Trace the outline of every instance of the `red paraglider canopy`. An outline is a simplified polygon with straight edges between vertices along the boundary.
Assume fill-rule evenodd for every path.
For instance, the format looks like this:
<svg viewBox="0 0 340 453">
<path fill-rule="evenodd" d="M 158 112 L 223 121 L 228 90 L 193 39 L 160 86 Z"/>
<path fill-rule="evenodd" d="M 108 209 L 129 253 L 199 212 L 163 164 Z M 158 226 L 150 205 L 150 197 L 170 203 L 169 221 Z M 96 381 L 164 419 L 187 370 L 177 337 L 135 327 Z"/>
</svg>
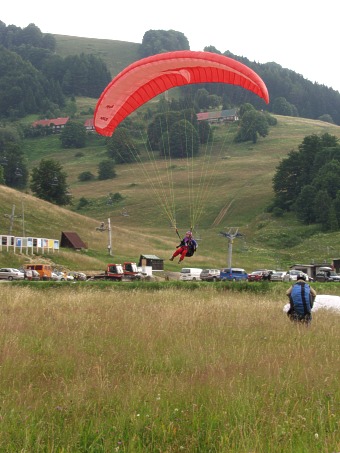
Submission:
<svg viewBox="0 0 340 453">
<path fill-rule="evenodd" d="M 119 123 L 140 106 L 154 97 L 171 88 L 190 84 L 205 83 L 223 83 L 237 85 L 251 91 L 269 103 L 269 97 L 267 89 L 262 79 L 251 69 L 245 65 L 229 57 L 209 52 L 183 51 L 176 51 L 155 55 L 142 59 L 130 65 L 114 78 L 102 93 L 96 107 L 94 114 L 94 125 L 97 132 L 105 136 L 111 136 Z"/>
</svg>

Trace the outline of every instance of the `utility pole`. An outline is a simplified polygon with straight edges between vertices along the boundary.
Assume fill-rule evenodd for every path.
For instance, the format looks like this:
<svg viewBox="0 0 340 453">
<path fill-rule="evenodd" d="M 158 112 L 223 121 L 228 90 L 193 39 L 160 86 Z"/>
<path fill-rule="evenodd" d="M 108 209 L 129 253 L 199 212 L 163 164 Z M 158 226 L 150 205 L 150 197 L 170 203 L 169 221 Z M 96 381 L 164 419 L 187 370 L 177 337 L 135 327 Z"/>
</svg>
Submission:
<svg viewBox="0 0 340 453">
<path fill-rule="evenodd" d="M 108 251 L 110 256 L 112 256 L 112 240 L 111 229 L 111 225 L 110 218 L 108 218 Z"/>
<path fill-rule="evenodd" d="M 10 219 L 9 235 L 12 235 L 13 226 L 14 218 L 16 217 L 15 214 L 15 205 L 13 204 L 12 208 L 12 212 L 9 216 L 9 214 L 4 214 L 4 216 Z"/>
<path fill-rule="evenodd" d="M 13 224 L 15 215 L 15 205 L 13 204 L 12 208 L 12 212 L 10 216 L 10 222 L 9 235 L 12 235 Z"/>
<path fill-rule="evenodd" d="M 232 252 L 233 242 L 236 237 L 242 237 L 242 234 L 237 231 L 240 230 L 236 227 L 230 227 L 228 232 L 220 232 L 220 234 L 228 239 L 228 251 L 227 264 L 228 268 L 232 268 Z"/>
<path fill-rule="evenodd" d="M 107 225 L 106 227 L 104 222 L 101 222 L 99 227 L 96 227 L 96 231 L 104 232 L 106 229 L 108 232 L 108 242 L 107 249 L 110 256 L 112 256 L 112 242 L 111 225 L 110 218 L 108 218 L 107 221 Z"/>
<path fill-rule="evenodd" d="M 25 237 L 26 236 L 25 231 L 25 220 L 24 205 L 24 200 L 22 200 L 22 221 L 23 237 Z"/>
</svg>

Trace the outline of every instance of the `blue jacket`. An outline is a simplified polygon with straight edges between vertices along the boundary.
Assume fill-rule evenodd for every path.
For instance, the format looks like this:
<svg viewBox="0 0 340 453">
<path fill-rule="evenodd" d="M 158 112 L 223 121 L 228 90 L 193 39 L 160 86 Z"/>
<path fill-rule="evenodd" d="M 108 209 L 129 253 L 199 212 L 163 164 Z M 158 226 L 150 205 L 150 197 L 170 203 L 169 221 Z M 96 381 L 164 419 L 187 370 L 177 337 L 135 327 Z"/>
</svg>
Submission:
<svg viewBox="0 0 340 453">
<path fill-rule="evenodd" d="M 311 296 L 311 289 L 308 283 L 302 281 L 298 281 L 292 288 L 290 295 L 291 306 L 293 306 L 296 313 L 303 315 L 310 314 L 313 304 Z"/>
</svg>

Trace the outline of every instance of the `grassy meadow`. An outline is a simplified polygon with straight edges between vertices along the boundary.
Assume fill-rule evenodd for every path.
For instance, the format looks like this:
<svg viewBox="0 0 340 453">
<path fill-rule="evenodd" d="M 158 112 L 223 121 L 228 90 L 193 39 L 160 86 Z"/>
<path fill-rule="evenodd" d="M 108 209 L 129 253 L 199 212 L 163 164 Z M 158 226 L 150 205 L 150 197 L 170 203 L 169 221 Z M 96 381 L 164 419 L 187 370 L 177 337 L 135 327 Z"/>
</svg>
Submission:
<svg viewBox="0 0 340 453">
<path fill-rule="evenodd" d="M 291 324 L 282 310 L 284 289 L 281 285 L 230 285 L 202 284 L 172 285 L 143 284 L 138 286 L 114 284 L 101 286 L 82 284 L 60 285 L 38 285 L 1 283 L 0 321 L 1 367 L 0 452 L 181 452 L 251 452 L 292 453 L 340 452 L 340 392 L 338 379 L 340 371 L 340 335 L 338 315 L 327 311 L 316 311 L 310 328 Z"/>
</svg>

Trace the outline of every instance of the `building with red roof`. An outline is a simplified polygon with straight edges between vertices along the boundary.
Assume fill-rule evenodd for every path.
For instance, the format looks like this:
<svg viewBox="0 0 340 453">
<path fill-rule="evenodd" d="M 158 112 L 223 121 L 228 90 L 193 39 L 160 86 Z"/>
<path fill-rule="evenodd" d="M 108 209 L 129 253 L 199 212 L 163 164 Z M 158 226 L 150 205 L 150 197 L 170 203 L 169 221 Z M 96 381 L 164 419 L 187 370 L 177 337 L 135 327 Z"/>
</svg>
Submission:
<svg viewBox="0 0 340 453">
<path fill-rule="evenodd" d="M 64 118 L 58 118 L 50 119 L 38 120 L 31 124 L 34 127 L 40 126 L 45 127 L 51 127 L 53 128 L 55 133 L 57 133 L 61 131 L 65 126 L 69 120 L 69 116 Z"/>
</svg>

